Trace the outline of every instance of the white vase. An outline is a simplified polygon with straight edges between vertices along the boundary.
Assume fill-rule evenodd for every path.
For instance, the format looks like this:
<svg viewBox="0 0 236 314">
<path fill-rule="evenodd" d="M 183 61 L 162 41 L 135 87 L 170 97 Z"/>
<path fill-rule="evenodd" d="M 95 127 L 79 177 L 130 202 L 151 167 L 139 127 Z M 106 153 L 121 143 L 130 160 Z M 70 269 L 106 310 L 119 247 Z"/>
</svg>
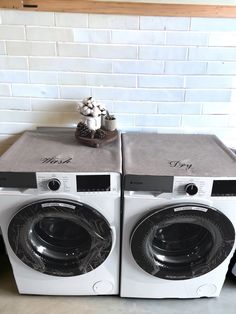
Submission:
<svg viewBox="0 0 236 314">
<path fill-rule="evenodd" d="M 89 129 L 94 131 L 101 128 L 101 116 L 96 117 L 86 116 L 81 114 L 81 119 L 84 124 L 86 124 Z"/>
<path fill-rule="evenodd" d="M 112 119 L 106 119 L 105 117 L 104 122 L 105 123 L 104 126 L 105 130 L 109 131 L 113 131 L 116 130 L 117 126 L 116 118 Z"/>
</svg>

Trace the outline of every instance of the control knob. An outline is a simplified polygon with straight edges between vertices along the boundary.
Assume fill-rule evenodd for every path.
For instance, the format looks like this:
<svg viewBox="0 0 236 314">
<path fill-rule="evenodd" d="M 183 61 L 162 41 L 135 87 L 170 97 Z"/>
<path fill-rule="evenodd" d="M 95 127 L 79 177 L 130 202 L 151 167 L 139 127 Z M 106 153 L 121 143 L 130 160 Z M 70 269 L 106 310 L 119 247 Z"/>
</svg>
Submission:
<svg viewBox="0 0 236 314">
<path fill-rule="evenodd" d="M 185 190 L 186 194 L 190 195 L 191 196 L 196 195 L 198 192 L 198 188 L 194 183 L 190 183 L 185 186 Z"/>
<path fill-rule="evenodd" d="M 55 191 L 59 190 L 59 189 L 61 185 L 61 183 L 58 179 L 54 178 L 52 180 L 51 178 L 48 182 L 48 187 L 51 191 Z"/>
</svg>

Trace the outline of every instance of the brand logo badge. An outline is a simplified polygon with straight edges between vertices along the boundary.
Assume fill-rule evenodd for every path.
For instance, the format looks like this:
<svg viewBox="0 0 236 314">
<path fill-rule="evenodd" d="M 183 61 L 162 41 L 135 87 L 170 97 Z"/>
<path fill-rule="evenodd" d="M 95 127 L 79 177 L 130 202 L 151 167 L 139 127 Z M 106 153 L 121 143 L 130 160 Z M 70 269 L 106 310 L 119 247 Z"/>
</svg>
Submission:
<svg viewBox="0 0 236 314">
<path fill-rule="evenodd" d="M 141 185 L 144 183 L 140 181 L 130 181 L 130 184 Z"/>
</svg>

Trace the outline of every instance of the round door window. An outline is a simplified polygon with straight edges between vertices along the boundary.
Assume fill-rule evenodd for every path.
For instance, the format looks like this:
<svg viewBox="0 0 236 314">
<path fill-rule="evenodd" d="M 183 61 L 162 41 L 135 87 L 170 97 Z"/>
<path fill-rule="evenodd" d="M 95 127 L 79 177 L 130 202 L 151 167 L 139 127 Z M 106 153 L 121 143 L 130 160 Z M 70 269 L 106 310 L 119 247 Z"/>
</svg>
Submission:
<svg viewBox="0 0 236 314">
<path fill-rule="evenodd" d="M 112 232 L 108 222 L 98 211 L 87 205 L 80 203 L 62 199 L 52 200 L 51 199 L 33 203 L 22 208 L 18 212 L 12 219 L 8 228 L 8 237 L 11 248 L 21 261 L 32 268 L 43 273 L 56 276 L 72 276 L 85 274 L 95 269 L 105 261 L 111 251 L 112 243 Z"/>
<path fill-rule="evenodd" d="M 183 204 L 181 205 L 171 206 L 154 211 L 141 219 L 136 225 L 132 232 L 130 242 L 132 254 L 136 262 L 143 270 L 152 275 L 161 278 L 173 280 L 182 280 L 197 277 L 207 273 L 215 268 L 224 261 L 231 251 L 234 245 L 235 235 L 234 227 L 230 221 L 224 214 L 213 208 L 197 204 Z"/>
</svg>

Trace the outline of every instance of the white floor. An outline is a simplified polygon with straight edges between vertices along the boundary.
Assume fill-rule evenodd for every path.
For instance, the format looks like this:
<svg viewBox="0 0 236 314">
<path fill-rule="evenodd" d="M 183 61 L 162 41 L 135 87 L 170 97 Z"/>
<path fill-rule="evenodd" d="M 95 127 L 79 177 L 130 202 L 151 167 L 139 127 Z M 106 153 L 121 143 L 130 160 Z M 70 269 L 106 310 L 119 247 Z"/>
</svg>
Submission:
<svg viewBox="0 0 236 314">
<path fill-rule="evenodd" d="M 170 300 L 156 300 L 134 299 L 122 299 L 118 297 L 61 297 L 39 296 L 33 296 L 19 295 L 17 291 L 9 263 L 6 257 L 0 256 L 0 262 L 1 266 L 0 273 L 0 314 L 63 314 L 67 313 L 80 314 L 128 314 L 148 314 L 202 314 L 236 314 L 236 283 L 227 280 L 224 286 L 220 297 L 216 299 L 212 299 Z"/>
</svg>

